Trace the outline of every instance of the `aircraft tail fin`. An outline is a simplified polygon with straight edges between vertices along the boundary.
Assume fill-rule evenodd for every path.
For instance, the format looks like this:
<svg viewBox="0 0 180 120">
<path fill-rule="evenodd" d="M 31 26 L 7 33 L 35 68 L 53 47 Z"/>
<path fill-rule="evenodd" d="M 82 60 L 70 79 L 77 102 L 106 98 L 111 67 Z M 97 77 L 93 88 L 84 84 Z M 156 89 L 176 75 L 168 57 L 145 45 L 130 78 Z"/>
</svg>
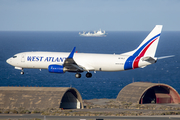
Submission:
<svg viewBox="0 0 180 120">
<path fill-rule="evenodd" d="M 148 58 L 154 58 L 159 40 L 162 28 L 162 25 L 156 25 L 154 28 L 149 34 L 138 47 L 138 48 L 134 50 L 124 54 L 122 55 L 129 55 L 130 57 L 126 60 L 124 68 L 125 70 L 134 68 L 138 68 L 139 66 L 139 62 L 142 57 L 144 57 L 144 59 L 146 59 L 151 60 Z M 156 61 L 155 59 L 154 62 Z"/>
<path fill-rule="evenodd" d="M 134 50 L 133 56 L 142 56 L 140 57 L 145 56 L 149 56 L 154 57 L 156 52 L 157 47 L 159 40 L 162 28 L 162 25 L 156 25 L 155 27 L 144 40 L 138 47 L 138 48 Z"/>
</svg>

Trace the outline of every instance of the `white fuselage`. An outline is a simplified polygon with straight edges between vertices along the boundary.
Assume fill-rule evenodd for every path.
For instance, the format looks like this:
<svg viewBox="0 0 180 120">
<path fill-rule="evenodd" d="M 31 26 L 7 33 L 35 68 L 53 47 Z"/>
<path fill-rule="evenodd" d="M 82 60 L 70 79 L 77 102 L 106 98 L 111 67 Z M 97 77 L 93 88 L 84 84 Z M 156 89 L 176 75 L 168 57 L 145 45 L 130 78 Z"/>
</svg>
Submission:
<svg viewBox="0 0 180 120">
<path fill-rule="evenodd" d="M 76 60 L 77 65 L 83 68 L 85 68 L 89 71 L 120 71 L 124 70 L 124 65 L 126 61 L 129 56 L 124 55 L 108 54 L 100 54 L 82 53 L 74 53 L 74 57 L 73 58 L 75 62 Z M 48 69 L 48 66 L 51 65 L 55 64 L 58 65 L 63 65 L 64 62 L 67 57 L 68 57 L 69 53 L 63 52 L 25 52 L 21 53 L 14 55 L 14 58 L 12 57 L 7 60 L 7 62 L 13 66 L 21 68 L 29 68 L 44 69 Z M 150 64 L 151 63 L 141 61 L 141 66 L 145 66 Z"/>
</svg>

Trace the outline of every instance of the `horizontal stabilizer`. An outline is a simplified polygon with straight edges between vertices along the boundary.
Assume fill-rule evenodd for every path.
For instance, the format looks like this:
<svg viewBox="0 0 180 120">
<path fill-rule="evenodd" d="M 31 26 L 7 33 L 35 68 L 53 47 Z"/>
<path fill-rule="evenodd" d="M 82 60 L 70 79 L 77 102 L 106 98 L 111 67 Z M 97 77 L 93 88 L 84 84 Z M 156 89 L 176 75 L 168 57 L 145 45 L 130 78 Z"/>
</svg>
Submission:
<svg viewBox="0 0 180 120">
<path fill-rule="evenodd" d="M 143 56 L 142 61 L 156 61 L 156 59 L 151 57 L 144 57 Z"/>
<path fill-rule="evenodd" d="M 139 67 L 141 68 L 145 68 L 147 66 L 141 66 L 143 67 Z"/>
<path fill-rule="evenodd" d="M 162 59 L 172 57 L 176 56 L 175 55 L 172 55 L 168 56 L 159 57 L 156 59 Z"/>
</svg>

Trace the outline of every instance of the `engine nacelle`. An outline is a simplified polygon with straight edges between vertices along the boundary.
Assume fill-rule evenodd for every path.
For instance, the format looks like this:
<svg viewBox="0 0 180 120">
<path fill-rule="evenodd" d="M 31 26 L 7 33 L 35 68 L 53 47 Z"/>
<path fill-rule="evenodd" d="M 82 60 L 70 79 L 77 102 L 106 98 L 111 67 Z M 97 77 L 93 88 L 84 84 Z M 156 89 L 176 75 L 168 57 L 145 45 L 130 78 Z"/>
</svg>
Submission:
<svg viewBox="0 0 180 120">
<path fill-rule="evenodd" d="M 48 67 L 48 71 L 51 73 L 65 73 L 66 72 L 64 66 L 58 65 L 49 65 Z"/>
</svg>

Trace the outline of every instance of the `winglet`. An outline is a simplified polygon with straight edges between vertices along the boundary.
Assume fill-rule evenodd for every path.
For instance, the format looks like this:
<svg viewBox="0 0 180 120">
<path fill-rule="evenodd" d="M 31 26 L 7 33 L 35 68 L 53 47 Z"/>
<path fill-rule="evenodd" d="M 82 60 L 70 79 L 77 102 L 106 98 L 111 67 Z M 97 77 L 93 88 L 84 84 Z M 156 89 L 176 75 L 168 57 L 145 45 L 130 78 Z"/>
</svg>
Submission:
<svg viewBox="0 0 180 120">
<path fill-rule="evenodd" d="M 76 47 L 75 46 L 69 55 L 68 58 L 73 58 L 73 56 L 75 52 Z"/>
</svg>

